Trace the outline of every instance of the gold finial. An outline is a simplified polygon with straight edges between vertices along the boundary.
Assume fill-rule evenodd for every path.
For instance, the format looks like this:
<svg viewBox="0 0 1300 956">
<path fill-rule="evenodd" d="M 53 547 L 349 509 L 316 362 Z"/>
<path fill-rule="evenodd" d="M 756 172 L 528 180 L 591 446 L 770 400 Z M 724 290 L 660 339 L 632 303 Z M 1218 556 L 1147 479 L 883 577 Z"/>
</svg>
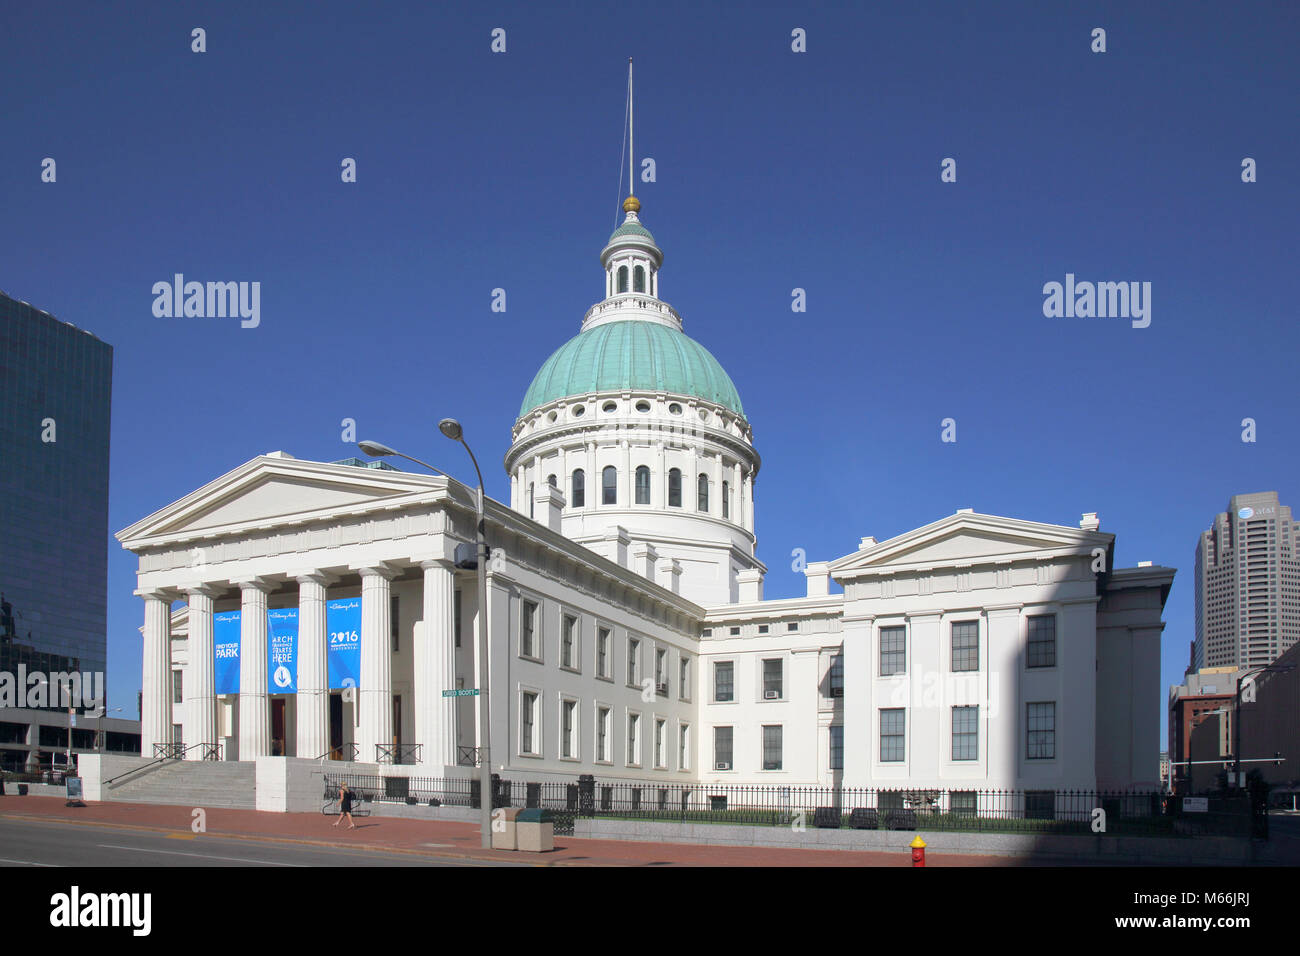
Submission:
<svg viewBox="0 0 1300 956">
<path fill-rule="evenodd" d="M 639 200 L 634 196 L 630 195 L 623 203 L 623 208 L 625 212 L 638 212 L 641 207 Z"/>
</svg>

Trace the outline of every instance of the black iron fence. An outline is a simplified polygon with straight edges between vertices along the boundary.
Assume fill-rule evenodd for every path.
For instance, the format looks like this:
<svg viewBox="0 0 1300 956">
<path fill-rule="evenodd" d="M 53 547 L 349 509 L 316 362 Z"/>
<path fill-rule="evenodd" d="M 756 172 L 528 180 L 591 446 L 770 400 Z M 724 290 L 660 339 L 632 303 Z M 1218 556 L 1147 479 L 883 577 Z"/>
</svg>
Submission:
<svg viewBox="0 0 1300 956">
<path fill-rule="evenodd" d="M 715 785 L 596 779 L 586 775 L 572 782 L 514 780 L 492 775 L 492 806 L 536 807 L 553 810 L 558 833 L 570 827 L 575 817 L 782 827 L 989 832 L 1031 834 L 1091 834 L 1166 836 L 1262 836 L 1257 815 L 1248 799 L 1213 798 L 1204 812 L 1183 812 L 1180 801 L 1156 792 L 843 788 L 803 786 Z M 346 782 L 362 800 L 479 808 L 480 784 L 477 778 L 434 778 L 326 773 L 326 797 L 334 795 L 340 782 Z"/>
</svg>

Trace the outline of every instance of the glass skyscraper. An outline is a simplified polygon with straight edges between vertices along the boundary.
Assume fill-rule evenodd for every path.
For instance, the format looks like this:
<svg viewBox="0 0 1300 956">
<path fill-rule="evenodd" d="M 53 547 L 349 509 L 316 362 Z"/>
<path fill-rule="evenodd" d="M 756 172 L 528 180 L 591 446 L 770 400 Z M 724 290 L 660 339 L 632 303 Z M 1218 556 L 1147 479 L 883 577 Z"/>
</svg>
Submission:
<svg viewBox="0 0 1300 956">
<path fill-rule="evenodd" d="M 16 674 L 18 670 L 104 672 L 106 657 L 107 502 L 108 498 L 112 347 L 87 332 L 0 292 L 0 670 Z"/>
</svg>

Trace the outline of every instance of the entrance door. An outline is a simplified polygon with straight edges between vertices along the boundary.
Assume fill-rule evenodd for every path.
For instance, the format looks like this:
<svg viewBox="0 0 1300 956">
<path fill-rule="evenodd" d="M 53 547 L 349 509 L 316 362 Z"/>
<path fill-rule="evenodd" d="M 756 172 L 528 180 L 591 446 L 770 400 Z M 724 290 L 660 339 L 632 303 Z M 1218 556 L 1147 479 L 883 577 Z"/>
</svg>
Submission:
<svg viewBox="0 0 1300 956">
<path fill-rule="evenodd" d="M 276 697 L 271 700 L 271 756 L 286 756 L 285 741 L 285 708 L 286 700 L 282 697 Z"/>
<path fill-rule="evenodd" d="M 401 731 L 401 695 L 393 695 L 393 728 L 394 762 L 399 762 L 402 760 L 401 753 L 401 744 L 402 740 Z"/>
<path fill-rule="evenodd" d="M 341 750 L 343 743 L 343 705 L 342 694 L 332 693 L 329 699 L 329 736 L 331 752 L 330 758 L 336 760 L 341 758 Z"/>
</svg>

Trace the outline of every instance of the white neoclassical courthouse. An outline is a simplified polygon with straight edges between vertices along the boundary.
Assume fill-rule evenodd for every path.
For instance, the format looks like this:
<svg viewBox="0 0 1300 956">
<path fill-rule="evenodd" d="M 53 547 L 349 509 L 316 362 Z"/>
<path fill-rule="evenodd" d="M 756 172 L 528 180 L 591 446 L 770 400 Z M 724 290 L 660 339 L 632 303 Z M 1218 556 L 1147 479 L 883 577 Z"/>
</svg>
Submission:
<svg viewBox="0 0 1300 956">
<path fill-rule="evenodd" d="M 510 505 L 487 500 L 489 660 L 478 659 L 475 572 L 455 567 L 455 545 L 474 541 L 474 491 L 452 480 L 362 462 L 320 463 L 276 451 L 253 459 L 118 533 L 123 546 L 139 556 L 138 593 L 144 602 L 142 753 L 182 742 L 190 757 L 335 756 L 435 777 L 466 774 L 480 737 L 475 699 L 443 692 L 490 685 L 492 770 L 539 780 L 595 776 L 644 780 L 988 789 L 1109 789 L 1158 785 L 1161 614 L 1175 571 L 1163 567 L 1112 568 L 1113 538 L 1091 513 L 1069 527 L 961 511 L 886 541 L 863 537 L 857 552 L 806 565 L 807 596 L 766 602 L 755 540 L 754 489 L 761 463 L 739 394 L 716 358 L 684 333 L 682 318 L 660 295 L 661 251 L 631 199 L 602 252 L 605 296 L 588 310 L 577 333 L 546 360 L 525 393 L 504 464 L 510 478 Z"/>
</svg>

